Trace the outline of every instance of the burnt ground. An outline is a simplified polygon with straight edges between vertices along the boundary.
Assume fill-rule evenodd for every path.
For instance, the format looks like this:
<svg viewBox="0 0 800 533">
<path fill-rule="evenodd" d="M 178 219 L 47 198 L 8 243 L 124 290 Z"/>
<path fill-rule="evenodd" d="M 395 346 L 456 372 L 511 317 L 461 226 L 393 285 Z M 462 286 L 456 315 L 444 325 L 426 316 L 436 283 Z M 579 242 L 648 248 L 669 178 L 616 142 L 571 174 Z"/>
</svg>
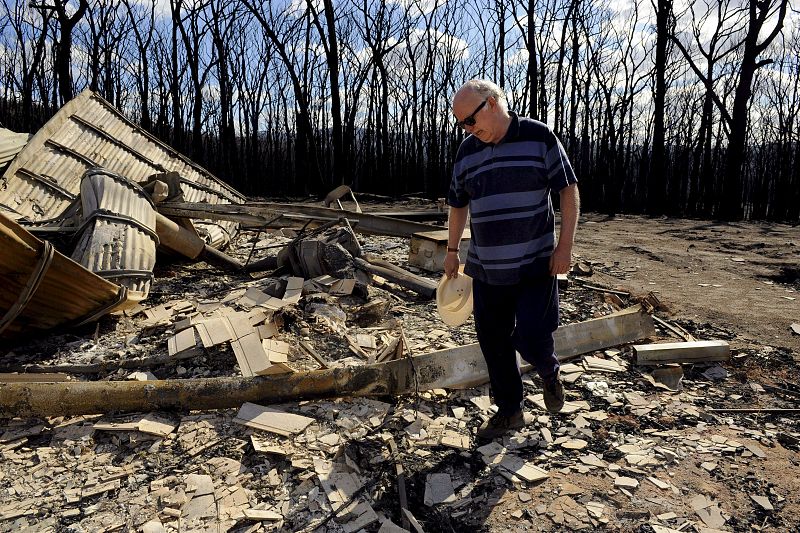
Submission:
<svg viewBox="0 0 800 533">
<path fill-rule="evenodd" d="M 288 404 L 284 408 L 316 419 L 305 433 L 286 438 L 251 430 L 232 422 L 237 410 L 155 413 L 176 428 L 163 439 L 136 431 L 120 432 L 92 429 L 95 423 L 121 420 L 113 415 L 0 421 L 0 531 L 140 531 L 157 523 L 167 531 L 247 531 L 348 530 L 357 516 L 331 518 L 319 460 L 332 461 L 362 481 L 359 493 L 380 516 L 400 525 L 396 468 L 383 439 L 395 439 L 405 477 L 409 509 L 426 531 L 753 531 L 792 531 L 800 529 L 800 420 L 796 412 L 722 414 L 710 408 L 800 409 L 799 373 L 800 339 L 789 327 L 799 321 L 798 227 L 752 223 L 720 224 L 698 221 L 584 214 L 580 226 L 574 255 L 593 273 L 576 277 L 561 297 L 562 323 L 571 323 L 606 314 L 654 292 L 662 304 L 654 313 L 699 338 L 727 340 L 733 349 L 730 363 L 684 365 L 683 389 L 676 393 L 655 388 L 645 379 L 649 369 L 635 366 L 629 345 L 593 354 L 621 365 L 615 373 L 573 368 L 567 395 L 576 410 L 548 416 L 533 400 L 540 391 L 537 378 L 526 378 L 527 408 L 537 417 L 533 425 L 494 443 L 508 454 L 547 471 L 547 479 L 528 483 L 493 464 L 500 459 L 474 438 L 474 431 L 491 412 L 485 408 L 486 388 L 426 392 L 401 398 L 349 399 Z M 144 316 L 103 318 L 98 325 L 18 343 L 5 351 L 3 371 L 18 370 L 27 364 L 92 366 L 95 370 L 76 379 L 124 379 L 137 370 L 152 372 L 159 379 L 237 375 L 236 360 L 229 347 L 217 347 L 190 359 L 116 370 L 124 362 L 165 357 L 173 323 L 144 327 Z M 367 302 L 352 296 L 317 300 L 344 310 L 348 333 L 395 333 L 401 324 L 413 354 L 475 342 L 472 320 L 458 328 L 448 328 L 436 317 L 435 305 L 395 286 L 370 287 L 370 301 L 386 300 L 385 314 L 370 325 L 350 321 Z M 264 281 L 220 272 L 208 265 L 159 262 L 149 305 L 226 299 L 231 307 L 243 286 L 263 286 Z M 279 312 L 280 338 L 294 346 L 288 362 L 297 371 L 316 367 L 295 345 L 304 338 L 331 362 L 355 359 L 340 328 L 304 302 Z M 362 240 L 366 250 L 406 267 L 408 240 L 372 236 Z M 257 241 L 262 255 L 287 237 L 242 232 L 229 252 L 244 261 Z M 433 473 L 449 475 L 453 493 L 442 503 L 431 503 L 425 488 Z M 202 497 L 190 475 L 211 476 L 217 508 L 197 510 Z M 281 518 L 258 522 L 241 516 L 244 508 L 268 510 Z M 439 442 L 443 428 L 467 439 L 463 446 Z M 617 300 L 586 285 L 616 289 L 630 294 Z M 268 452 L 255 450 L 253 432 L 275 448 Z M 655 341 L 679 341 L 659 325 Z M 365 531 L 379 531 L 379 521 L 364 525 Z"/>
<path fill-rule="evenodd" d="M 582 218 L 576 241 L 576 255 L 595 265 L 596 278 L 605 284 L 641 294 L 653 291 L 666 306 L 669 313 L 676 318 L 725 327 L 737 335 L 737 347 L 770 345 L 785 347 L 800 354 L 800 335 L 791 333 L 790 324 L 800 322 L 800 226 L 760 223 L 723 223 L 694 220 L 624 216 L 610 218 L 586 213 Z"/>
</svg>

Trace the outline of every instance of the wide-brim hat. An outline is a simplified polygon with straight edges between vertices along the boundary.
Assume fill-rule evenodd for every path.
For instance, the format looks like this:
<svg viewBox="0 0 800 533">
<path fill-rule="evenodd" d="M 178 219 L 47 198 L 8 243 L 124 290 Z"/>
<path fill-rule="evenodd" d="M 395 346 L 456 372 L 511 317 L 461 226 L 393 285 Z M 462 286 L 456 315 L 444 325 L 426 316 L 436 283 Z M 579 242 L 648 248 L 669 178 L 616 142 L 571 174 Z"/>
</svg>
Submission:
<svg viewBox="0 0 800 533">
<path fill-rule="evenodd" d="M 444 275 L 440 281 L 437 288 L 436 297 L 437 309 L 444 323 L 451 326 L 458 326 L 466 322 L 473 309 L 472 281 L 471 277 L 463 273 L 463 265 L 461 265 L 458 276 L 452 279 Z"/>
</svg>

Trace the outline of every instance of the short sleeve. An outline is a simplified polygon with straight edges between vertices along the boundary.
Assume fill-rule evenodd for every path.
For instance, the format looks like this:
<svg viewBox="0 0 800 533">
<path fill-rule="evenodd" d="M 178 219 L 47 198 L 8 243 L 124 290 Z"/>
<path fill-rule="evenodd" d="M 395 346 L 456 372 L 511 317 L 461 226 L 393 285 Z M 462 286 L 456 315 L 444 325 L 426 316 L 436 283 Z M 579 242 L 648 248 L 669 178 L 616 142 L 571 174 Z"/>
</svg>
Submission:
<svg viewBox="0 0 800 533">
<path fill-rule="evenodd" d="M 447 204 L 453 207 L 458 208 L 464 207 L 468 205 L 470 199 L 465 187 L 465 182 L 467 171 L 466 165 L 463 157 L 464 153 L 464 145 L 462 144 L 458 151 L 453 168 L 453 173 L 450 186 L 447 197 Z"/>
<path fill-rule="evenodd" d="M 553 191 L 557 192 L 566 187 L 577 182 L 576 176 L 562 144 L 555 134 L 548 127 L 547 151 L 545 159 L 545 163 L 547 168 L 549 186 Z"/>
</svg>

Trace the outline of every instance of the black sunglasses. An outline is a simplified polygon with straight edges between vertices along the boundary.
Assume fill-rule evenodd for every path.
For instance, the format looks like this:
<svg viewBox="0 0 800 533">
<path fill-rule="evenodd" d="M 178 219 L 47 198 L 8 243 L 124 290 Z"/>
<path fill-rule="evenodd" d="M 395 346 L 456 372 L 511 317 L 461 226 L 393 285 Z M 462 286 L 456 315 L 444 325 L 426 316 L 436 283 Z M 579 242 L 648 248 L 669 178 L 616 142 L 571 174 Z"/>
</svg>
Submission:
<svg viewBox="0 0 800 533">
<path fill-rule="evenodd" d="M 470 115 L 466 117 L 462 120 L 457 122 L 456 126 L 463 128 L 475 126 L 476 121 L 474 117 L 487 103 L 488 99 L 485 99 Z"/>
</svg>

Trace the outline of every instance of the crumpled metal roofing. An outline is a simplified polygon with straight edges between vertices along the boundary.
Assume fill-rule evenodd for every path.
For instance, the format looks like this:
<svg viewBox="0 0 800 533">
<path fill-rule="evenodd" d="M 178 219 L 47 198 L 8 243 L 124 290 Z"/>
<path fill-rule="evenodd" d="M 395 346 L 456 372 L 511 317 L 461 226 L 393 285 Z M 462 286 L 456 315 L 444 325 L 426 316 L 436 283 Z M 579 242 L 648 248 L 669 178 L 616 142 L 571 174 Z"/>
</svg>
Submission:
<svg viewBox="0 0 800 533">
<path fill-rule="evenodd" d="M 108 102 L 90 90 L 86 90 L 69 102 L 36 133 L 12 161 L 0 180 L 0 209 L 13 219 L 34 222 L 57 218 L 79 194 L 81 178 L 88 168 L 101 167 L 121 175 L 135 182 L 141 182 L 153 174 L 174 171 L 180 174 L 185 201 L 215 204 L 244 203 L 245 197 L 224 182 L 128 120 Z M 233 222 L 213 222 L 215 228 L 222 227 L 230 236 L 238 225 Z M 198 229 L 202 229 L 203 223 L 197 222 Z"/>
<path fill-rule="evenodd" d="M 102 169 L 91 169 L 84 175 L 81 186 L 82 222 L 75 239 L 77 243 L 71 258 L 96 274 L 128 289 L 127 300 L 140 301 L 147 297 L 153 277 L 153 270 L 156 260 L 156 250 L 159 240 L 156 230 L 156 212 L 152 200 L 139 185 L 121 176 Z"/>
<path fill-rule="evenodd" d="M 32 135 L 27 133 L 17 133 L 5 128 L 0 128 L 0 172 L 4 169 L 24 147 L 28 142 Z"/>
<path fill-rule="evenodd" d="M 93 321 L 105 314 L 132 306 L 135 302 L 127 301 L 127 288 L 119 286 L 93 273 L 59 252 L 49 242 L 40 240 L 17 223 L 0 212 L 0 269 L 0 282 L 3 288 L 0 292 L 0 338 L 7 338 L 23 335 L 31 335 L 41 330 Z"/>
</svg>

